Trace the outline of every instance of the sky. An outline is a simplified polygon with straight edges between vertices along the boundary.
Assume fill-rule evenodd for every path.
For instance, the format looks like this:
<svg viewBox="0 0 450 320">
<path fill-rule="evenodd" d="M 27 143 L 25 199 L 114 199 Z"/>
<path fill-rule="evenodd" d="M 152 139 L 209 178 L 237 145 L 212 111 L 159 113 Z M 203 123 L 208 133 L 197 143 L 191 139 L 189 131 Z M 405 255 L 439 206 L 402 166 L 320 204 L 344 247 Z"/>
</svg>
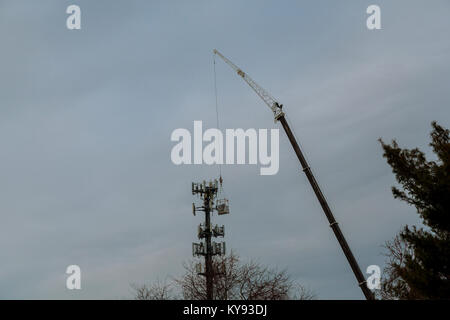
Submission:
<svg viewBox="0 0 450 320">
<path fill-rule="evenodd" d="M 403 148 L 419 147 L 433 158 L 428 144 L 431 120 L 450 128 L 449 1 L 257 1 L 211 0 L 173 1 L 1 0 L 0 13 L 0 299 L 133 299 L 131 284 L 145 284 L 183 274 L 182 262 L 192 260 L 191 243 L 197 241 L 196 232 L 201 216 L 192 216 L 191 182 L 218 178 L 218 166 L 173 164 L 169 155 L 175 144 L 169 139 L 175 128 L 193 129 L 193 121 L 202 119 L 204 128 L 216 128 L 216 120 L 212 50 L 216 47 L 281 102 L 301 146 L 363 272 L 370 265 L 385 266 L 382 244 L 396 235 L 403 226 L 420 224 L 414 208 L 392 198 L 391 188 L 397 182 L 385 160 L 378 138 L 388 142 L 395 138 Z M 285 269 L 293 279 L 314 291 L 318 299 L 364 299 L 359 287 L 286 137 L 263 102 L 224 62 L 218 60 L 216 66 L 220 128 L 280 129 L 280 168 L 276 175 L 260 176 L 258 165 L 223 165 L 224 192 L 230 200 L 231 214 L 213 218 L 214 223 L 225 224 L 227 248 L 239 254 L 243 261 L 252 260 L 279 270 Z M 82 276 L 82 290 L 66 289 L 66 267 L 79 264 Z M 66 8 L 73 3 L 81 7 L 81 30 L 66 29 Z M 382 30 L 368 30 L 366 8 L 372 4 L 380 5 Z"/>
</svg>

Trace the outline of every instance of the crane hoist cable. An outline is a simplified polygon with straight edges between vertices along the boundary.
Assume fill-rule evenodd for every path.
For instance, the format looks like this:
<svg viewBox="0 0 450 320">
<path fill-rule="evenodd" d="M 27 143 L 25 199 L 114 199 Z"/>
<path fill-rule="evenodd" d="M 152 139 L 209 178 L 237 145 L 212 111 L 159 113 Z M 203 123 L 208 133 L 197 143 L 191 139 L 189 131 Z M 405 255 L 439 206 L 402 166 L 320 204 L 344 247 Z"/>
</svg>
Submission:
<svg viewBox="0 0 450 320">
<path fill-rule="evenodd" d="M 219 116 L 218 103 L 217 79 L 216 66 L 216 60 L 215 58 L 216 56 L 213 52 L 213 61 L 214 81 L 214 86 L 215 100 L 216 120 L 216 125 L 218 130 L 220 130 Z M 218 190 L 222 191 L 223 190 L 222 183 L 223 185 L 222 170 L 222 164 L 220 163 L 218 164 L 219 168 L 219 177 L 220 189 Z M 219 152 L 223 153 L 222 152 L 222 148 L 219 148 Z M 222 153 L 220 158 L 224 157 L 223 156 Z"/>
<path fill-rule="evenodd" d="M 362 291 L 367 300 L 373 300 L 374 296 L 368 287 L 366 280 L 338 224 L 335 219 L 326 199 L 322 192 L 302 151 L 301 150 L 296 138 L 286 119 L 285 114 L 282 110 L 282 104 L 278 103 L 267 91 L 257 84 L 254 80 L 218 51 L 214 48 L 213 53 L 221 58 L 227 64 L 248 84 L 273 112 L 275 122 L 279 121 L 281 124 L 295 152 L 304 172 L 307 177 L 327 219 L 340 245 L 343 252 L 346 257 Z"/>
</svg>

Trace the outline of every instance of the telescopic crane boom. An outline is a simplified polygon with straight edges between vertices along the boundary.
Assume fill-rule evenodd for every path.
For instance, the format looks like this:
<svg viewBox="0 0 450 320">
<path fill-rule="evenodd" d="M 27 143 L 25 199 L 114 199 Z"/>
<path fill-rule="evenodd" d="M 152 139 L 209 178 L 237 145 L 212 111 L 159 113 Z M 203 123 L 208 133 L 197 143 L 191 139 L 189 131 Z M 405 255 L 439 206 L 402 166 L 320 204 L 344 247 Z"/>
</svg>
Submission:
<svg viewBox="0 0 450 320">
<path fill-rule="evenodd" d="M 261 87 L 249 76 L 228 59 L 221 54 L 218 50 L 214 49 L 214 53 L 223 59 L 229 66 L 235 70 L 240 77 L 251 87 L 273 112 L 275 122 L 280 121 L 297 156 L 307 177 L 322 208 L 339 243 L 345 255 L 358 282 L 358 284 L 367 300 L 373 300 L 374 296 L 367 286 L 364 276 L 338 224 L 335 219 L 329 206 L 297 142 L 286 120 L 284 112 L 282 110 L 282 104 L 280 104 L 265 90 Z"/>
</svg>

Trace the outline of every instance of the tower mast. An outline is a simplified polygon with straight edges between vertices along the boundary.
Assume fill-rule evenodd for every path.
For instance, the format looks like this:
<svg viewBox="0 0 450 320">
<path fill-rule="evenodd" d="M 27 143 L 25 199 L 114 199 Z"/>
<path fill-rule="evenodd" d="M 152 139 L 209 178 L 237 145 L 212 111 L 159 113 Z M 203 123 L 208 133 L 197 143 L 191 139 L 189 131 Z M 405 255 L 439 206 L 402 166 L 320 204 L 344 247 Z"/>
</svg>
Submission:
<svg viewBox="0 0 450 320">
<path fill-rule="evenodd" d="M 202 242 L 192 244 L 193 256 L 204 256 L 204 269 L 200 263 L 196 265 L 197 273 L 205 277 L 206 283 L 206 300 L 214 300 L 214 277 L 220 275 L 220 272 L 214 268 L 213 261 L 213 256 L 218 255 L 225 255 L 226 251 L 225 242 L 214 242 L 211 238 L 222 237 L 225 235 L 224 226 L 219 227 L 218 225 L 212 226 L 211 219 L 211 215 L 214 210 L 220 215 L 229 213 L 228 199 L 218 199 L 219 185 L 218 179 L 213 181 L 198 183 L 192 183 L 192 194 L 197 195 L 203 200 L 203 205 L 197 208 L 193 202 L 193 211 L 194 217 L 197 211 L 204 212 L 205 216 L 204 224 L 200 224 L 198 228 L 198 237 Z"/>
</svg>

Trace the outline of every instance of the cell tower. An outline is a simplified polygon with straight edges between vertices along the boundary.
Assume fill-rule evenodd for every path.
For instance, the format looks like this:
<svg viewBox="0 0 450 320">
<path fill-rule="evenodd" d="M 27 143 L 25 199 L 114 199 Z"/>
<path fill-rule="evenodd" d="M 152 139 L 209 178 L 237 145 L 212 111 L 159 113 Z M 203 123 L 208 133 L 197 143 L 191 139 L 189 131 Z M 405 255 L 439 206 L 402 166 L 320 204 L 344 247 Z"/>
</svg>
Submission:
<svg viewBox="0 0 450 320">
<path fill-rule="evenodd" d="M 206 278 L 206 283 L 207 299 L 212 300 L 214 296 L 213 289 L 213 279 L 220 274 L 218 270 L 214 270 L 212 260 L 213 256 L 218 255 L 225 255 L 226 251 L 225 242 L 215 242 L 211 239 L 225 236 L 224 226 L 219 227 L 218 225 L 212 226 L 211 221 L 211 213 L 215 210 L 220 215 L 229 214 L 229 205 L 227 199 L 218 199 L 222 185 L 222 179 L 220 176 L 220 186 L 217 178 L 213 181 L 198 183 L 192 183 L 192 194 L 200 197 L 203 201 L 203 205 L 197 208 L 194 202 L 192 205 L 193 215 L 200 211 L 205 213 L 205 218 L 204 223 L 201 223 L 198 228 L 198 237 L 202 242 L 192 244 L 192 252 L 194 257 L 204 256 L 204 269 L 200 262 L 196 267 L 196 272 Z"/>
</svg>

